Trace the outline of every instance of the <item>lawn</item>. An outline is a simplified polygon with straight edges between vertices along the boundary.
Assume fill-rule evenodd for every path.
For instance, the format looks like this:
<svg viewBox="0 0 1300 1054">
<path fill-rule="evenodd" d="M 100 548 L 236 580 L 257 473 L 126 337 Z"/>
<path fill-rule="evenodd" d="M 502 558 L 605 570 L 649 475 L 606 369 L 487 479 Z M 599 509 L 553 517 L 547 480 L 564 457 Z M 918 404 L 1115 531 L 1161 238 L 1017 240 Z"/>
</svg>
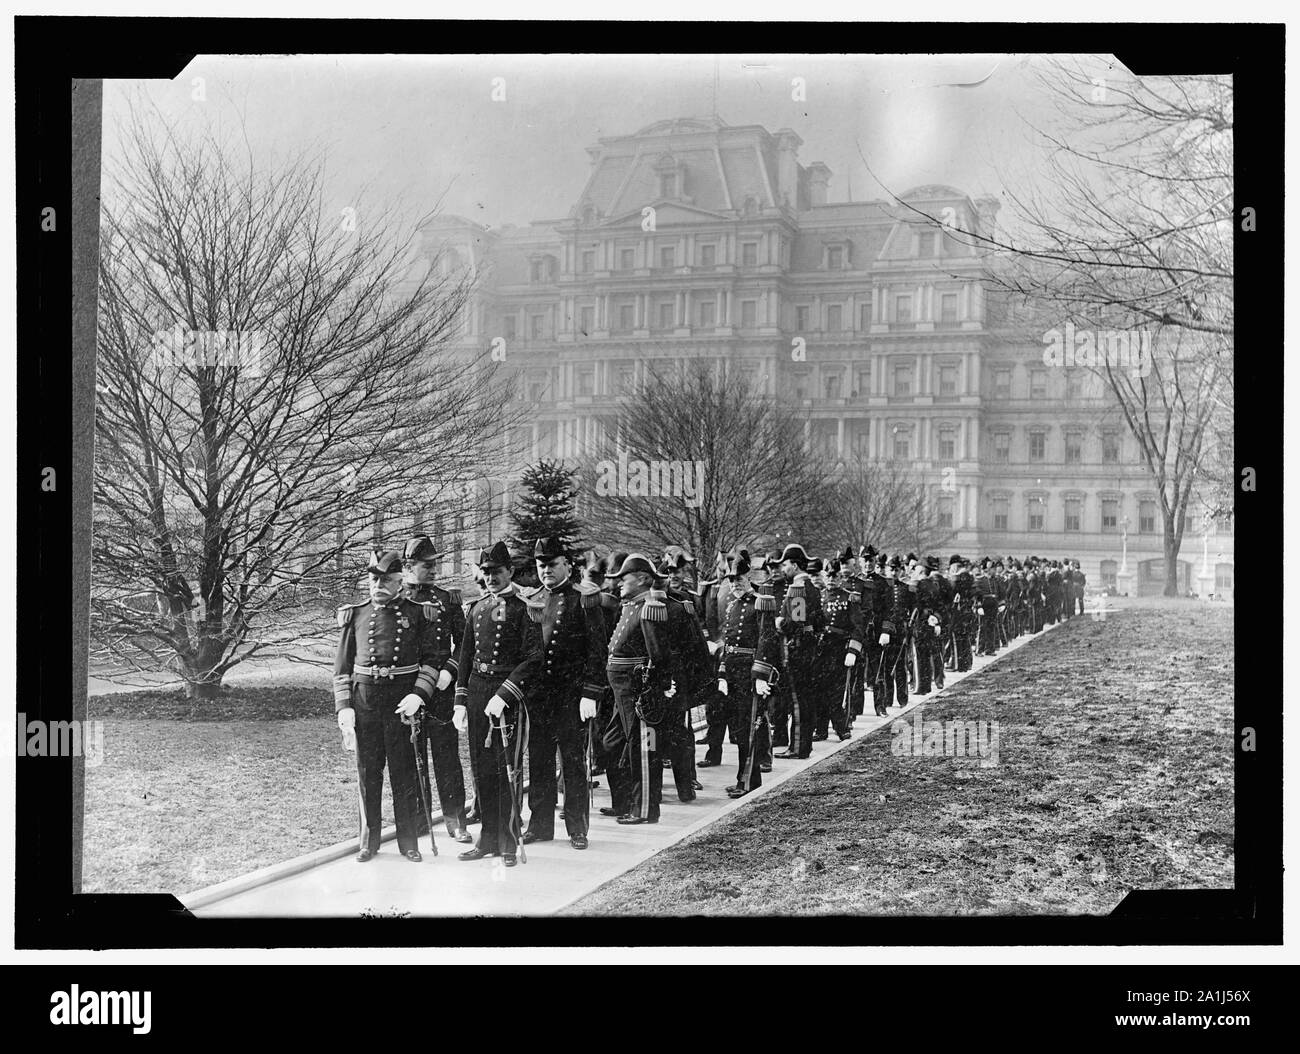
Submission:
<svg viewBox="0 0 1300 1054">
<path fill-rule="evenodd" d="M 1224 888 L 1233 883 L 1232 607 L 1158 601 L 1134 604 L 1102 620 L 1076 618 L 924 707 L 924 721 L 971 719 L 998 722 L 998 764 L 984 768 L 977 759 L 897 754 L 889 730 L 865 739 L 594 892 L 567 911 L 579 915 L 687 915 L 1108 913 L 1133 888 Z"/>
<path fill-rule="evenodd" d="M 328 683 L 324 685 L 232 687 L 218 700 L 192 707 L 180 692 L 139 692 L 90 698 L 89 717 L 105 722 L 103 764 L 86 769 L 83 891 L 88 892 L 188 892 L 358 835 L 355 755 L 343 751 Z M 466 736 L 461 736 L 462 765 L 467 785 L 470 779 Z M 384 823 L 392 824 L 391 800 L 385 780 Z M 452 845 L 438 826 L 443 852 Z"/>
</svg>

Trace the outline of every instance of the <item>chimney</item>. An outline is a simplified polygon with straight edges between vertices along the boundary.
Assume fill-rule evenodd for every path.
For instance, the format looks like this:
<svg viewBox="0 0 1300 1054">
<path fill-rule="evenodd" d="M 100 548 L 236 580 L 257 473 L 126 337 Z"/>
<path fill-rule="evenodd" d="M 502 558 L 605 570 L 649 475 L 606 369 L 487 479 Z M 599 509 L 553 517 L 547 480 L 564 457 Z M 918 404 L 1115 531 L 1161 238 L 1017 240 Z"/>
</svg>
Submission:
<svg viewBox="0 0 1300 1054">
<path fill-rule="evenodd" d="M 985 196 L 975 199 L 974 205 L 976 206 L 979 226 L 978 234 L 985 237 L 994 237 L 996 228 L 996 217 L 1000 207 L 1000 202 L 996 197 Z"/>
<path fill-rule="evenodd" d="M 778 206 L 785 206 L 791 209 L 798 209 L 798 175 L 797 150 L 803 141 L 796 133 L 786 127 L 775 134 L 778 148 L 777 183 L 776 193 Z"/>
<path fill-rule="evenodd" d="M 810 164 L 806 169 L 809 191 L 810 204 L 814 207 L 827 204 L 827 187 L 832 173 L 828 166 L 819 161 Z"/>
</svg>

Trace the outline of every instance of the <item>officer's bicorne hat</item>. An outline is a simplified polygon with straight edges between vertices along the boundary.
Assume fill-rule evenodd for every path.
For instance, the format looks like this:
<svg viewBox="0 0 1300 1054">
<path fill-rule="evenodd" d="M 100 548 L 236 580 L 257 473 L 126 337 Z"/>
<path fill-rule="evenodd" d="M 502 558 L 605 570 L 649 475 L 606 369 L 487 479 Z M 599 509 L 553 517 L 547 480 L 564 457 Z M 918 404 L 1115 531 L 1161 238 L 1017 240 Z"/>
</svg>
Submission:
<svg viewBox="0 0 1300 1054">
<path fill-rule="evenodd" d="M 742 576 L 748 573 L 751 567 L 748 553 L 742 549 L 737 552 L 726 554 L 724 558 L 725 576 L 729 578 Z"/>
<path fill-rule="evenodd" d="M 950 557 L 949 566 L 950 568 L 955 565 L 961 565 L 965 563 L 964 559 L 960 554 L 955 554 Z"/>
<path fill-rule="evenodd" d="M 908 565 L 918 561 L 917 554 L 910 552 L 906 555 L 905 559 Z"/>
<path fill-rule="evenodd" d="M 869 562 L 873 561 L 877 554 L 875 547 L 868 544 L 862 546 L 859 552 L 859 557 L 865 561 Z"/>
<path fill-rule="evenodd" d="M 417 563 L 436 560 L 445 554 L 438 551 L 428 535 L 421 534 L 413 537 L 406 542 L 402 555 L 404 561 Z"/>
<path fill-rule="evenodd" d="M 670 551 L 666 551 L 664 555 L 661 559 L 658 568 L 658 572 L 661 577 L 665 577 L 670 574 L 684 569 L 687 563 L 684 555 L 679 552 L 674 556 Z"/>
<path fill-rule="evenodd" d="M 513 563 L 510 552 L 504 542 L 498 540 L 489 548 L 484 548 L 480 550 L 477 562 L 479 568 L 498 566 L 513 570 Z"/>
<path fill-rule="evenodd" d="M 928 571 L 935 572 L 941 570 L 941 563 L 939 557 L 932 555 L 926 556 L 925 565 Z"/>
<path fill-rule="evenodd" d="M 619 567 L 608 577 L 615 578 L 621 578 L 630 573 L 641 572 L 648 574 L 658 580 L 662 580 L 663 576 L 648 557 L 638 553 L 631 553 L 626 556 Z"/>
<path fill-rule="evenodd" d="M 400 572 L 402 568 L 402 554 L 396 550 L 382 550 L 374 549 L 367 567 L 367 572 L 371 575 L 378 578 L 390 574 Z"/>
<path fill-rule="evenodd" d="M 798 563 L 802 568 L 806 569 L 809 563 L 810 559 L 808 555 L 801 545 L 796 543 L 792 543 L 787 545 L 781 553 L 779 559 L 782 562 L 788 560 Z"/>
<path fill-rule="evenodd" d="M 854 553 L 851 545 L 846 545 L 843 551 L 836 554 L 835 561 L 841 564 L 846 564 L 854 558 Z"/>
<path fill-rule="evenodd" d="M 806 567 L 808 574 L 815 576 L 822 572 L 824 565 L 823 561 L 819 558 L 813 558 L 807 562 Z"/>
<path fill-rule="evenodd" d="M 905 567 L 904 559 L 896 554 L 891 558 L 889 560 L 887 566 L 891 569 L 897 569 Z"/>
<path fill-rule="evenodd" d="M 675 568 L 680 569 L 688 563 L 695 563 L 694 557 L 682 547 L 675 545 L 670 545 L 665 548 L 663 556 L 663 562 L 669 562 Z"/>
<path fill-rule="evenodd" d="M 547 561 L 559 557 L 567 557 L 570 555 L 560 539 L 555 537 L 545 537 L 537 539 L 534 548 L 533 555 L 535 560 Z"/>
</svg>

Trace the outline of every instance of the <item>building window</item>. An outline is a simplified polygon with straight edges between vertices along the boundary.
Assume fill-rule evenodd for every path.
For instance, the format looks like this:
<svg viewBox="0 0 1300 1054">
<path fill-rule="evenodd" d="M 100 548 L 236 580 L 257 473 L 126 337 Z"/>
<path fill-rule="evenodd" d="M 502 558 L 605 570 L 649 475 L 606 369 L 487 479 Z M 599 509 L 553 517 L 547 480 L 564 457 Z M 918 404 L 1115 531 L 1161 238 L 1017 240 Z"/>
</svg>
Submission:
<svg viewBox="0 0 1300 1054">
<path fill-rule="evenodd" d="M 629 331 L 634 328 L 635 314 L 635 305 L 631 304 L 621 304 L 619 307 L 619 329 L 622 331 Z"/>
<path fill-rule="evenodd" d="M 937 527 L 944 529 L 952 529 L 953 525 L 954 506 L 952 498 L 947 497 L 939 499 L 937 503 Z"/>
<path fill-rule="evenodd" d="M 993 374 L 994 384 L 994 398 L 1001 400 L 1007 400 L 1011 398 L 1011 380 L 1012 374 L 1010 369 L 996 369 Z"/>
<path fill-rule="evenodd" d="M 584 306 L 580 308 L 580 330 L 584 336 L 590 335 L 594 330 L 594 317 L 595 311 L 594 306 Z"/>
<path fill-rule="evenodd" d="M 1030 388 L 1030 397 L 1033 399 L 1044 399 L 1047 395 L 1047 372 L 1043 369 L 1031 369 L 1029 372 Z"/>
<path fill-rule="evenodd" d="M 855 383 L 854 396 L 863 398 L 869 396 L 871 391 L 871 378 L 870 367 L 857 369 Z"/>
<path fill-rule="evenodd" d="M 859 329 L 863 331 L 869 331 L 871 324 L 871 305 L 869 303 L 860 305 Z"/>
<path fill-rule="evenodd" d="M 757 302 L 753 300 L 746 300 L 741 302 L 741 324 L 742 328 L 753 328 L 756 324 L 756 310 Z"/>
<path fill-rule="evenodd" d="M 1118 432 L 1108 431 L 1102 434 L 1102 463 L 1107 464 L 1117 464 L 1119 460 L 1120 441 Z"/>
<path fill-rule="evenodd" d="M 1101 531 L 1114 534 L 1118 529 L 1118 513 L 1119 503 L 1117 499 L 1103 499 L 1101 503 L 1102 507 L 1101 522 Z"/>
<path fill-rule="evenodd" d="M 675 325 L 675 304 L 671 302 L 664 302 L 659 305 L 659 328 L 664 329 L 672 329 Z"/>
<path fill-rule="evenodd" d="M 998 531 L 1007 531 L 1009 527 L 1009 498 L 999 497 L 992 500 L 992 529 Z"/>
<path fill-rule="evenodd" d="M 957 365 L 940 365 L 939 370 L 939 395 L 955 397 L 957 393 L 958 369 Z"/>
<path fill-rule="evenodd" d="M 746 242 L 741 244 L 741 258 L 742 266 L 749 267 L 753 267 L 757 265 L 757 260 L 758 242 Z"/>
<path fill-rule="evenodd" d="M 1082 500 L 1075 498 L 1065 500 L 1065 512 L 1064 529 L 1068 532 L 1077 532 L 1081 530 Z"/>
<path fill-rule="evenodd" d="M 900 429 L 894 432 L 893 453 L 893 457 L 897 460 L 908 460 L 910 457 L 910 434 L 906 431 Z"/>
<path fill-rule="evenodd" d="M 594 368 L 589 367 L 580 369 L 576 372 L 576 395 L 580 397 L 589 397 L 594 395 L 594 385 L 595 373 Z"/>
<path fill-rule="evenodd" d="M 669 270 L 675 266 L 675 247 L 671 246 L 662 246 L 659 251 L 659 257 L 660 269 Z"/>
<path fill-rule="evenodd" d="M 699 310 L 698 314 L 700 326 L 706 328 L 712 327 L 716 325 L 716 303 L 713 301 L 701 301 L 698 306 Z"/>
<path fill-rule="evenodd" d="M 944 461 L 954 461 L 956 457 L 956 433 L 951 429 L 942 429 L 939 434 L 938 446 L 939 450 L 939 460 Z"/>
<path fill-rule="evenodd" d="M 1139 502 L 1139 533 L 1147 534 L 1156 532 L 1156 503 L 1152 500 L 1144 500 Z"/>
<path fill-rule="evenodd" d="M 705 244 L 700 247 L 700 264 L 702 267 L 711 268 L 716 265 L 716 246 L 712 244 Z"/>
<path fill-rule="evenodd" d="M 827 253 L 827 269 L 832 270 L 839 270 L 843 268 L 843 248 L 837 246 L 828 248 Z"/>
<path fill-rule="evenodd" d="M 544 336 L 545 316 L 540 314 L 535 314 L 530 317 L 530 335 L 532 340 L 541 340 Z"/>
<path fill-rule="evenodd" d="M 630 365 L 621 365 L 616 368 L 614 378 L 615 394 L 622 395 L 632 393 L 635 381 L 635 368 Z M 607 434 L 612 434 L 611 430 L 607 430 Z"/>
<path fill-rule="evenodd" d="M 1077 464 L 1081 462 L 1082 456 L 1082 437 L 1081 433 L 1071 432 L 1065 434 L 1065 460 L 1067 464 Z"/>
<path fill-rule="evenodd" d="M 993 439 L 994 461 L 1000 463 L 1010 463 L 1011 434 L 1008 432 L 998 432 L 993 434 Z"/>
<path fill-rule="evenodd" d="M 1215 570 L 1215 594 L 1224 594 L 1232 592 L 1234 588 L 1234 568 L 1232 564 L 1224 563 L 1216 563 Z"/>
<path fill-rule="evenodd" d="M 1107 588 L 1114 589 L 1117 584 L 1117 579 L 1118 563 L 1113 560 L 1102 560 L 1100 563 L 1100 581 L 1103 588 Z"/>
<path fill-rule="evenodd" d="M 503 335 L 507 340 L 511 340 L 515 339 L 517 331 L 517 320 L 514 314 L 503 316 L 502 323 Z"/>
<path fill-rule="evenodd" d="M 671 172 L 665 172 L 660 175 L 660 196 L 663 198 L 674 198 L 677 193 L 677 177 L 675 173 Z"/>
<path fill-rule="evenodd" d="M 840 331 L 842 328 L 842 306 L 838 304 L 834 304 L 827 307 L 826 322 L 826 329 L 829 331 Z"/>
<path fill-rule="evenodd" d="M 1085 372 L 1080 368 L 1067 370 L 1066 377 L 1067 388 L 1066 397 L 1068 401 L 1078 401 L 1084 397 Z"/>
<path fill-rule="evenodd" d="M 937 250 L 937 233 L 932 232 L 923 232 L 918 235 L 918 256 L 925 258 L 935 257 Z"/>
<path fill-rule="evenodd" d="M 1045 458 L 1045 432 L 1039 431 L 1029 432 L 1029 460 L 1032 462 L 1042 462 Z"/>
<path fill-rule="evenodd" d="M 543 262 L 539 259 L 534 259 L 530 261 L 530 281 L 533 283 L 541 283 L 544 279 Z"/>
<path fill-rule="evenodd" d="M 898 397 L 910 397 L 912 393 L 912 365 L 897 365 L 894 371 L 894 395 Z"/>
<path fill-rule="evenodd" d="M 808 371 L 800 371 L 793 374 L 794 387 L 796 398 L 800 400 L 805 400 L 809 398 L 809 391 L 808 387 L 809 375 Z"/>
<path fill-rule="evenodd" d="M 824 378 L 825 393 L 826 399 L 835 399 L 840 398 L 841 394 L 842 374 L 838 371 L 827 374 Z"/>
<path fill-rule="evenodd" d="M 1031 499 L 1028 504 L 1027 521 L 1029 531 L 1044 531 L 1046 503 L 1041 499 Z"/>
<path fill-rule="evenodd" d="M 809 307 L 806 305 L 797 305 L 795 309 L 795 327 L 797 331 L 804 332 L 808 331 L 808 325 Z"/>
<path fill-rule="evenodd" d="M 904 323 L 912 321 L 912 299 L 910 295 L 900 295 L 895 298 L 895 318 L 897 322 Z"/>
<path fill-rule="evenodd" d="M 619 257 L 619 264 L 620 270 L 629 271 L 634 269 L 635 263 L 635 250 L 631 248 L 625 248 L 620 250 Z"/>
<path fill-rule="evenodd" d="M 583 273 L 589 273 L 594 270 L 595 258 L 595 254 L 594 250 L 585 250 L 581 253 L 580 260 L 580 271 Z"/>
<path fill-rule="evenodd" d="M 958 320 L 958 297 L 956 293 L 943 293 L 940 299 L 940 321 L 945 324 L 955 324 Z"/>
</svg>

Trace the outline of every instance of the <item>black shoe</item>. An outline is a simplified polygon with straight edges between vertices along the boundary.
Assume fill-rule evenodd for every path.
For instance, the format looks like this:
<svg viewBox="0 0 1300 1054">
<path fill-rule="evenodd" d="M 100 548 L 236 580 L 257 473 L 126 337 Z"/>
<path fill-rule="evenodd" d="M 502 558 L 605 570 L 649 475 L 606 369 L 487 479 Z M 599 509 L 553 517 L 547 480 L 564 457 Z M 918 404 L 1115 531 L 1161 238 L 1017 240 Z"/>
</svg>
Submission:
<svg viewBox="0 0 1300 1054">
<path fill-rule="evenodd" d="M 459 828 L 451 835 L 456 842 L 469 844 L 473 842 L 472 836 L 468 831 L 463 828 Z"/>
<path fill-rule="evenodd" d="M 613 807 L 601 807 L 599 811 L 601 815 L 618 818 L 629 814 L 625 811 L 621 811 Z"/>
<path fill-rule="evenodd" d="M 852 737 L 852 733 L 851 729 L 847 729 L 836 734 L 841 742 L 848 740 Z"/>
<path fill-rule="evenodd" d="M 485 858 L 494 857 L 500 855 L 498 852 L 492 852 L 484 851 L 478 846 L 463 852 L 458 855 L 458 860 L 463 861 L 473 861 Z"/>
<path fill-rule="evenodd" d="M 726 788 L 726 792 L 728 796 L 734 799 L 742 797 L 749 792 L 746 789 L 739 785 L 734 785 Z"/>
<path fill-rule="evenodd" d="M 523 836 L 522 842 L 526 845 L 541 841 L 550 841 L 554 839 L 554 835 L 544 836 L 532 831 L 526 831 Z"/>
<path fill-rule="evenodd" d="M 406 851 L 402 854 L 406 859 L 415 862 L 421 862 L 422 856 L 418 849 L 411 849 Z"/>
<path fill-rule="evenodd" d="M 802 756 L 788 749 L 783 752 L 774 754 L 774 758 L 779 759 L 797 759 Z"/>
<path fill-rule="evenodd" d="M 700 739 L 695 740 L 696 745 L 707 745 L 709 741 L 707 736 Z"/>
<path fill-rule="evenodd" d="M 363 849 L 356 855 L 356 861 L 362 863 L 368 862 L 374 856 L 374 851 L 369 849 Z"/>
<path fill-rule="evenodd" d="M 468 825 L 478 824 L 481 822 L 481 818 L 476 808 L 470 810 L 466 813 L 465 824 Z"/>
<path fill-rule="evenodd" d="M 704 789 L 702 784 L 697 778 L 692 781 L 693 785 L 693 789 L 696 791 L 701 791 Z"/>
<path fill-rule="evenodd" d="M 697 768 L 701 768 L 716 767 L 721 765 L 721 759 L 714 760 L 707 757 L 697 763 Z"/>
<path fill-rule="evenodd" d="M 514 867 L 517 863 L 516 855 L 512 853 L 503 854 L 503 862 L 505 867 Z"/>
<path fill-rule="evenodd" d="M 575 834 L 570 837 L 571 846 L 576 850 L 585 850 L 588 846 L 588 840 L 586 835 L 580 834 Z"/>
<path fill-rule="evenodd" d="M 761 762 L 759 765 L 760 772 L 765 773 L 772 773 L 772 766 L 770 762 Z"/>
<path fill-rule="evenodd" d="M 658 817 L 652 818 L 641 817 L 630 815 L 618 817 L 617 822 L 623 825 L 630 825 L 653 824 L 659 822 Z"/>
<path fill-rule="evenodd" d="M 678 795 L 679 801 L 683 803 L 689 803 L 696 800 L 696 795 L 693 791 L 687 796 L 680 793 Z"/>
<path fill-rule="evenodd" d="M 824 732 L 816 732 L 812 737 L 813 742 L 828 740 L 828 733 Z"/>
<path fill-rule="evenodd" d="M 671 758 L 664 758 L 661 763 L 663 768 L 668 769 L 672 768 L 672 762 Z"/>
</svg>

